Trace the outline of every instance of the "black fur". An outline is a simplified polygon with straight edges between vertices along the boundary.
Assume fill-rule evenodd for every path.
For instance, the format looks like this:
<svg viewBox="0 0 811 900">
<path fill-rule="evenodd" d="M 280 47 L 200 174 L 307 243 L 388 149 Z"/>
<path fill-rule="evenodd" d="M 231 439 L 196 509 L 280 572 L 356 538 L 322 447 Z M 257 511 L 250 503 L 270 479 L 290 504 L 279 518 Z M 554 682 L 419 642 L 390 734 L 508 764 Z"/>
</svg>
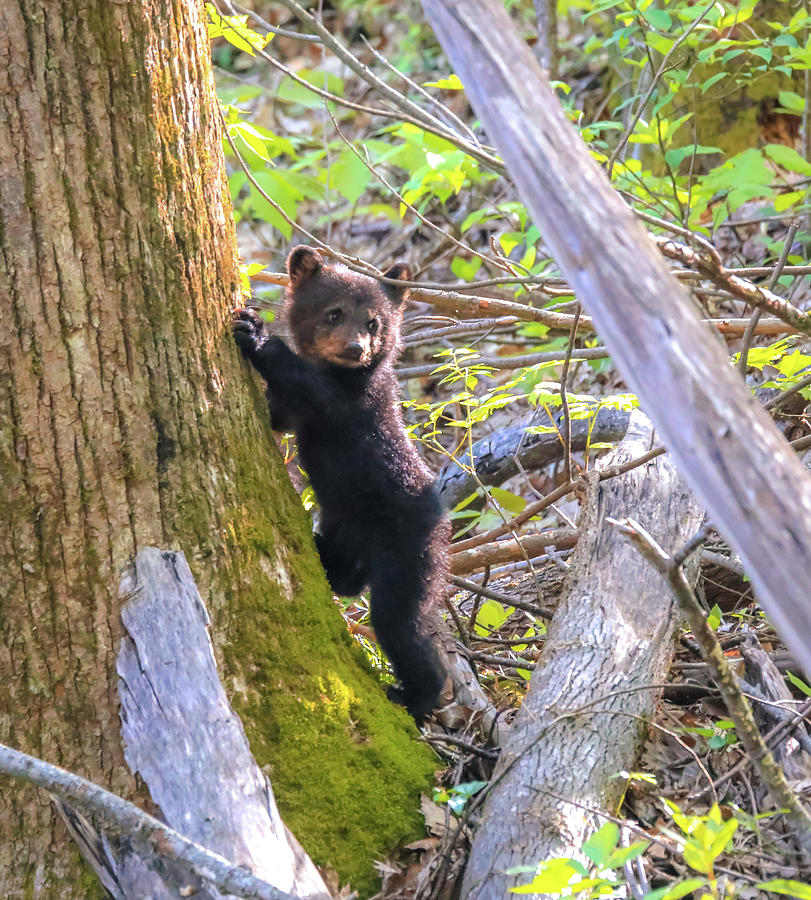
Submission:
<svg viewBox="0 0 811 900">
<path fill-rule="evenodd" d="M 234 335 L 239 348 L 266 381 L 273 428 L 296 431 L 300 456 L 321 507 L 316 543 L 329 581 L 335 593 L 351 597 L 370 585 L 372 626 L 403 687 L 389 689 L 390 698 L 404 705 L 418 721 L 436 706 L 445 675 L 436 651 L 423 630 L 424 612 L 441 597 L 446 581 L 449 526 L 431 476 L 405 433 L 392 363 L 399 351 L 401 309 L 407 293 L 338 265 L 326 264 L 315 249 L 299 246 L 287 258 L 291 283 L 286 296 L 286 312 L 297 352 L 293 352 L 280 338 L 267 335 L 259 318 L 248 309 L 235 312 Z M 395 266 L 385 276 L 407 280 L 406 266 Z"/>
</svg>

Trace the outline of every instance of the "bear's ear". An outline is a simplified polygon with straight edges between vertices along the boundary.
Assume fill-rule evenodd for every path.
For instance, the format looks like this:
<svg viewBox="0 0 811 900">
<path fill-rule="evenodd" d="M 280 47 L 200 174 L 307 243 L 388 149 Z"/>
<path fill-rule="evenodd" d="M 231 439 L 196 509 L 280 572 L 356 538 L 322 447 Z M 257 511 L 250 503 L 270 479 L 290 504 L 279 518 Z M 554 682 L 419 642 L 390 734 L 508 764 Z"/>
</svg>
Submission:
<svg viewBox="0 0 811 900">
<path fill-rule="evenodd" d="M 397 305 L 404 303 L 407 298 L 409 292 L 409 288 L 392 285 L 383 282 L 382 285 L 390 300 Z M 410 273 L 407 264 L 400 263 L 393 266 L 383 273 L 383 277 L 399 280 L 410 281 Z"/>
<path fill-rule="evenodd" d="M 287 270 L 290 277 L 291 287 L 296 288 L 319 271 L 323 262 L 321 255 L 316 249 L 303 245 L 299 245 L 292 250 L 287 259 Z"/>
</svg>

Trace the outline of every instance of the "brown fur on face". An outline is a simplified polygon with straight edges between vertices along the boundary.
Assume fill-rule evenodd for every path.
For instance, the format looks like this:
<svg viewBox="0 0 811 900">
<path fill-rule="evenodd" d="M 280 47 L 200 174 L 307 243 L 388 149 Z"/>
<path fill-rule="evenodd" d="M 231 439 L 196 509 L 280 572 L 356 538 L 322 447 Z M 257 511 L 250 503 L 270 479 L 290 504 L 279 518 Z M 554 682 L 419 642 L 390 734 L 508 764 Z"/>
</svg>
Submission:
<svg viewBox="0 0 811 900">
<path fill-rule="evenodd" d="M 323 362 L 347 368 L 365 368 L 385 358 L 392 358 L 399 350 L 399 333 L 402 305 L 408 291 L 385 285 L 373 278 L 354 272 L 339 264 L 326 264 L 318 251 L 301 245 L 293 250 L 288 259 L 290 286 L 287 293 L 287 315 L 292 335 L 299 354 L 313 362 Z M 386 277 L 407 279 L 409 274 L 403 264 L 386 271 Z"/>
<path fill-rule="evenodd" d="M 301 354 L 307 358 L 324 360 L 333 364 L 354 368 L 367 367 L 380 354 L 383 338 L 381 327 L 390 327 L 390 321 L 380 321 L 386 317 L 372 304 L 364 302 L 365 298 L 339 297 L 306 324 L 300 320 L 300 328 L 296 340 Z"/>
</svg>

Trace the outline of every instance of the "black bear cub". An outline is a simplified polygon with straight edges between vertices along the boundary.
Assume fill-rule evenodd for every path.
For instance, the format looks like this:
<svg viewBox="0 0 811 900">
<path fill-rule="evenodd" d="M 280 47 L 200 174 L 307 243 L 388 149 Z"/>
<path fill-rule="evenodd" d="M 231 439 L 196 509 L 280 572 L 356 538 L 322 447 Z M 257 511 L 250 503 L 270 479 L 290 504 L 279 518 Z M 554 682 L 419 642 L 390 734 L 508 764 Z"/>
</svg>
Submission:
<svg viewBox="0 0 811 900">
<path fill-rule="evenodd" d="M 418 721 L 436 706 L 445 675 L 435 648 L 424 632 L 424 613 L 441 597 L 447 578 L 447 549 L 449 526 L 431 476 L 405 433 L 392 364 L 399 351 L 401 313 L 407 292 L 327 261 L 313 247 L 297 246 L 286 261 L 291 282 L 286 295 L 286 315 L 297 352 L 293 352 L 280 338 L 267 335 L 259 318 L 248 309 L 235 312 L 234 335 L 239 348 L 265 380 L 273 428 L 296 431 L 300 456 L 322 510 L 315 540 L 330 584 L 337 595 L 352 596 L 371 587 L 371 623 L 402 687 L 389 689 L 389 698 L 405 706 Z M 408 279 L 407 267 L 399 264 L 385 272 L 385 278 Z"/>
</svg>

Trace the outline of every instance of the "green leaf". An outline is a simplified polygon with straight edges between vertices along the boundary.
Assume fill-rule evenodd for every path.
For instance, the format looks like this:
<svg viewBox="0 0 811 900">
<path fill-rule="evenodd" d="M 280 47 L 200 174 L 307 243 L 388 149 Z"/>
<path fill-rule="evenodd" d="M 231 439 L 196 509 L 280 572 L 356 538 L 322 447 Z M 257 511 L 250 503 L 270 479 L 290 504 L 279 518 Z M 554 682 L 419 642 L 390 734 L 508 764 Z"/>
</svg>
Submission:
<svg viewBox="0 0 811 900">
<path fill-rule="evenodd" d="M 729 73 L 725 72 L 719 72 L 704 81 L 700 87 L 701 92 L 704 93 L 714 84 L 727 77 Z"/>
<path fill-rule="evenodd" d="M 619 829 L 615 823 L 606 821 L 582 846 L 582 850 L 600 870 L 607 867 L 605 862 L 617 846 L 619 839 Z"/>
<path fill-rule="evenodd" d="M 797 151 L 790 147 L 778 144 L 767 144 L 763 149 L 765 154 L 780 166 L 794 172 L 805 175 L 811 175 L 811 164 L 802 157 Z"/>
<path fill-rule="evenodd" d="M 676 900 L 703 887 L 707 884 L 706 880 L 700 879 L 687 879 L 669 887 L 657 889 L 648 893 L 644 896 L 643 900 Z"/>
<path fill-rule="evenodd" d="M 521 893 L 558 894 L 571 883 L 572 879 L 582 874 L 573 860 L 561 858 L 547 861 L 530 884 L 509 889 L 514 893 Z"/>
<path fill-rule="evenodd" d="M 646 9 L 641 11 L 643 18 L 653 27 L 662 31 L 668 31 L 672 25 L 672 18 L 668 12 L 655 6 L 651 5 Z"/>
<path fill-rule="evenodd" d="M 241 139 L 260 159 L 274 166 L 275 164 L 269 154 L 264 138 L 254 126 L 246 122 L 239 122 L 228 126 L 228 130 L 232 137 Z"/>
<path fill-rule="evenodd" d="M 331 93 L 342 97 L 344 89 L 344 82 L 339 76 L 321 71 L 302 69 L 295 74 L 307 84 L 302 84 L 289 77 L 285 78 L 279 86 L 276 95 L 277 99 L 284 102 L 299 104 L 308 108 L 322 108 L 325 100 L 305 85 L 309 84 L 318 89 L 325 89 Z"/>
<path fill-rule="evenodd" d="M 736 48 L 726 52 L 721 59 L 721 65 L 725 65 L 740 55 L 745 52 L 743 48 Z"/>
<path fill-rule="evenodd" d="M 776 212 L 782 212 L 802 201 L 806 196 L 806 191 L 792 191 L 775 196 L 773 200 L 773 205 Z"/>
<path fill-rule="evenodd" d="M 663 56 L 668 53 L 675 43 L 675 39 L 671 37 L 650 32 L 648 36 L 647 41 L 651 48 Z"/>
<path fill-rule="evenodd" d="M 777 36 L 772 42 L 774 46 L 780 46 L 797 47 L 799 46 L 796 38 L 791 34 L 785 33 Z M 782 24 L 778 27 L 783 28 Z"/>
<path fill-rule="evenodd" d="M 719 606 L 715 604 L 708 614 L 707 620 L 709 627 L 715 630 L 719 627 L 723 620 L 721 611 Z"/>
<path fill-rule="evenodd" d="M 487 599 L 480 605 L 476 621 L 475 628 L 478 634 L 484 636 L 499 629 L 514 611 L 514 607 L 506 607 L 494 600 Z"/>
<path fill-rule="evenodd" d="M 693 155 L 717 153 L 722 153 L 721 149 L 716 147 L 692 144 L 683 147 L 670 149 L 666 152 L 665 157 L 667 164 L 673 168 L 677 168 L 684 159 Z"/>
<path fill-rule="evenodd" d="M 677 805 L 668 799 L 663 797 L 661 799 L 670 811 L 674 821 L 685 834 L 689 834 L 690 822 L 690 818 L 683 813 Z"/>
<path fill-rule="evenodd" d="M 509 232 L 499 237 L 499 242 L 505 256 L 509 256 L 511 252 L 521 241 L 523 237 L 519 232 Z"/>
<path fill-rule="evenodd" d="M 255 56 L 255 50 L 264 48 L 272 38 L 274 34 L 262 35 L 247 25 L 248 16 L 222 16 L 212 3 L 206 3 L 206 9 L 209 14 L 208 33 L 210 41 L 221 36 L 239 50 Z"/>
<path fill-rule="evenodd" d="M 811 886 L 805 883 L 789 879 L 777 879 L 769 881 L 757 883 L 756 888 L 798 898 L 802 900 L 811 900 Z"/>
<path fill-rule="evenodd" d="M 520 514 L 525 507 L 527 502 L 525 498 L 516 495 L 502 488 L 496 487 L 492 487 L 490 490 L 491 495 L 495 498 L 501 507 L 514 515 Z"/>
<path fill-rule="evenodd" d="M 351 204 L 355 203 L 363 194 L 367 188 L 372 177 L 368 168 L 364 163 L 350 148 L 346 147 L 335 162 L 331 165 L 327 175 L 329 187 L 337 191 Z"/>
<path fill-rule="evenodd" d="M 791 683 L 807 696 L 811 696 L 811 687 L 801 679 L 789 671 L 787 671 L 786 674 Z"/>
<path fill-rule="evenodd" d="M 779 105 L 786 109 L 794 112 L 801 113 L 805 110 L 805 99 L 800 95 L 792 91 L 780 91 L 778 94 Z"/>
<path fill-rule="evenodd" d="M 487 221 L 496 218 L 489 210 L 482 208 L 472 212 L 466 217 L 461 226 L 462 232 L 466 232 L 471 227 L 479 223 L 484 220 Z"/>
<path fill-rule="evenodd" d="M 463 90 L 464 88 L 462 83 L 458 76 L 453 72 L 449 77 L 435 81 L 422 83 L 424 87 L 434 87 L 446 90 Z"/>
<path fill-rule="evenodd" d="M 651 841 L 635 841 L 627 847 L 619 847 L 610 855 L 606 861 L 605 868 L 616 869 L 620 868 L 630 861 L 642 855 L 651 844 Z"/>
<path fill-rule="evenodd" d="M 477 793 L 487 786 L 488 782 L 478 780 L 469 782 L 461 783 L 452 788 L 450 791 L 466 798 L 469 798 Z"/>
<path fill-rule="evenodd" d="M 482 261 L 480 257 L 474 257 L 470 259 L 465 259 L 461 257 L 454 257 L 451 263 L 451 270 L 456 277 L 465 281 L 472 281 L 481 267 Z"/>
</svg>

